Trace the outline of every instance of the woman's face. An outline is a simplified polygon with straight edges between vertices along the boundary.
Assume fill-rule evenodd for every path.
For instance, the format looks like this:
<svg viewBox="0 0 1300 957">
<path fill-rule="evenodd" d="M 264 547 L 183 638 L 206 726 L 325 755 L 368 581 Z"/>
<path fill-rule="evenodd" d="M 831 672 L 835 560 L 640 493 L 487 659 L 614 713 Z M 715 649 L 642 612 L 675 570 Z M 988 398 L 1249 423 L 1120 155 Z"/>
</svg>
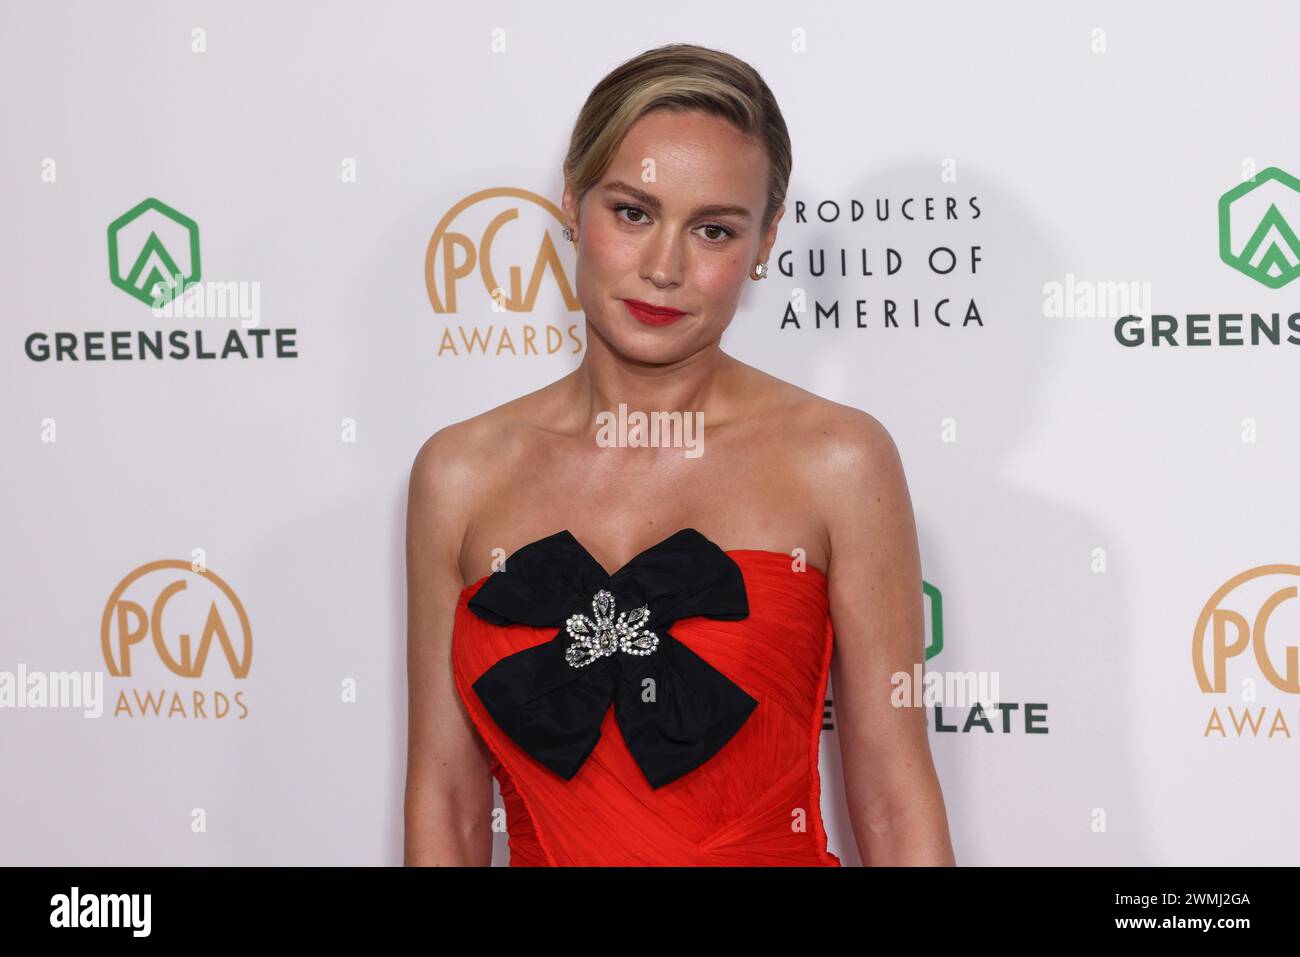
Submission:
<svg viewBox="0 0 1300 957">
<path fill-rule="evenodd" d="M 615 351 L 634 361 L 660 363 L 679 361 L 718 339 L 730 321 L 753 265 L 767 260 L 784 206 L 765 233 L 759 233 L 767 196 L 768 162 L 764 149 L 722 119 L 704 113 L 657 110 L 642 117 L 632 126 L 600 182 L 587 192 L 580 205 L 567 185 L 563 199 L 567 223 L 578 233 L 577 293 L 591 329 Z M 629 308 L 627 299 L 687 314 L 670 322 Z"/>
</svg>

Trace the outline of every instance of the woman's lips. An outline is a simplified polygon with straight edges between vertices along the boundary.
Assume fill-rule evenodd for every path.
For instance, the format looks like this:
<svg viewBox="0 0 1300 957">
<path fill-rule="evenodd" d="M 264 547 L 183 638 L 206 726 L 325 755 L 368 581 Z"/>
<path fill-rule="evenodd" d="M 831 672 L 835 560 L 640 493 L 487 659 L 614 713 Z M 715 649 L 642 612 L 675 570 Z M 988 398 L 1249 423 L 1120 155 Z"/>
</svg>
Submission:
<svg viewBox="0 0 1300 957">
<path fill-rule="evenodd" d="M 623 301 L 630 314 L 639 321 L 648 325 L 661 326 L 668 325 L 689 314 L 678 310 L 655 306 L 637 300 L 625 299 Z"/>
</svg>

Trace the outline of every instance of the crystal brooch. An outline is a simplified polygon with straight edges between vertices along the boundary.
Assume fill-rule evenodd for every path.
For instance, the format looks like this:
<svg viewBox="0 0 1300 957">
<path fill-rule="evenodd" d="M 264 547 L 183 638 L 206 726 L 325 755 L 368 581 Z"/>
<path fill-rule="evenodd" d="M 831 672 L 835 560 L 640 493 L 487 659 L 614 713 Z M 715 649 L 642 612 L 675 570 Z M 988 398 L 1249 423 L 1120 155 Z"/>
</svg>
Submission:
<svg viewBox="0 0 1300 957">
<path fill-rule="evenodd" d="M 582 614 L 571 615 L 566 622 L 566 632 L 575 641 L 566 649 L 565 659 L 573 668 L 581 668 L 601 657 L 611 655 L 618 651 L 635 655 L 647 655 L 655 651 L 659 643 L 658 637 L 643 627 L 650 617 L 647 605 L 619 613 L 615 619 L 615 598 L 609 591 L 602 589 L 595 594 L 592 603 L 594 620 Z"/>
</svg>

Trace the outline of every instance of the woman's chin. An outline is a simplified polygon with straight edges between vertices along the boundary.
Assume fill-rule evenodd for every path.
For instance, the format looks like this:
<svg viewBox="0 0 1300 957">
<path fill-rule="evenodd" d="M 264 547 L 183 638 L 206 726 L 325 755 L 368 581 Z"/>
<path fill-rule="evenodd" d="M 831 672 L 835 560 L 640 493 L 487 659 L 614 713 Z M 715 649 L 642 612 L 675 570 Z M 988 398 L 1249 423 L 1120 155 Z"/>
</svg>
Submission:
<svg viewBox="0 0 1300 957">
<path fill-rule="evenodd" d="M 682 338 L 650 334 L 637 330 L 624 330 L 610 343 L 616 353 L 630 361 L 648 364 L 668 364 L 679 360 L 688 352 Z"/>
</svg>

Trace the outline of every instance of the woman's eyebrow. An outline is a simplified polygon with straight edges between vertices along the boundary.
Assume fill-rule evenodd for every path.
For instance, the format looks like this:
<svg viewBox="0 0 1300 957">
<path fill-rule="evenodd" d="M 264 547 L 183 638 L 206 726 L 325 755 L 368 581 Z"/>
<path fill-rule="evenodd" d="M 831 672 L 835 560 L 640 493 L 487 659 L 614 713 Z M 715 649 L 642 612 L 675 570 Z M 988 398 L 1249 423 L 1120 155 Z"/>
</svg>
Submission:
<svg viewBox="0 0 1300 957">
<path fill-rule="evenodd" d="M 662 212 L 662 205 L 659 199 L 653 195 L 621 181 L 613 181 L 604 185 L 605 190 L 621 191 L 633 197 L 656 213 Z M 752 219 L 752 213 L 745 207 L 733 205 L 712 204 L 700 206 L 693 210 L 688 218 L 692 218 L 703 215 L 714 216 L 735 216 L 746 219 Z"/>
</svg>

